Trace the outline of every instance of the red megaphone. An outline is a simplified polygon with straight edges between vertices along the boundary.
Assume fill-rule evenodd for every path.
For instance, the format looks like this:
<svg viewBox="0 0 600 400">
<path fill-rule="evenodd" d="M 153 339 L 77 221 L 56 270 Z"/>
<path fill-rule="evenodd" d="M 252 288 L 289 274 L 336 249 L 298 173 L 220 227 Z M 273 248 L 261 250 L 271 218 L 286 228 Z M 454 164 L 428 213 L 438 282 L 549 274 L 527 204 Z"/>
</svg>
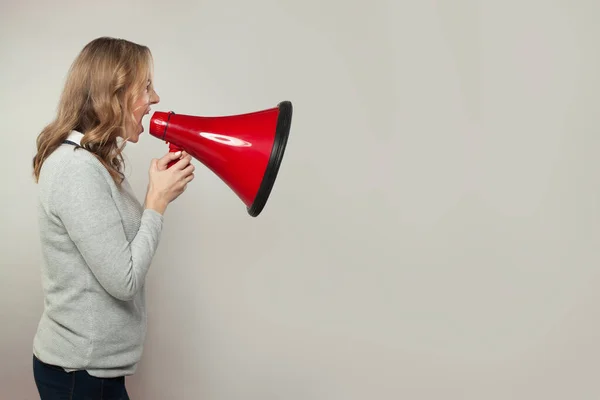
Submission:
<svg viewBox="0 0 600 400">
<path fill-rule="evenodd" d="M 248 213 L 253 217 L 258 216 L 266 204 L 277 176 L 287 143 L 292 117 L 292 104 L 288 101 L 283 101 L 273 108 L 245 114 L 212 117 L 187 115 L 157 111 L 152 115 L 149 126 L 150 134 L 169 143 L 169 151 L 184 150 L 212 171 L 237 194 L 246 206 Z"/>
</svg>

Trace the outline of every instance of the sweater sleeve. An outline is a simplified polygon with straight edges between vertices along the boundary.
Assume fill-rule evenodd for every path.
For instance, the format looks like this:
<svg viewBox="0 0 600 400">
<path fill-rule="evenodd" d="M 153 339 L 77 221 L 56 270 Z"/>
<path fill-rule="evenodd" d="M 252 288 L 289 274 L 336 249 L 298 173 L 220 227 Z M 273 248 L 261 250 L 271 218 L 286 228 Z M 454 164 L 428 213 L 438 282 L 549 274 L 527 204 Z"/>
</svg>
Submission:
<svg viewBox="0 0 600 400">
<path fill-rule="evenodd" d="M 81 160 L 65 169 L 53 191 L 52 202 L 55 214 L 60 218 L 70 236 L 98 281 L 108 293 L 120 300 L 131 300 L 143 285 L 153 257 L 158 246 L 163 222 L 163 216 L 154 210 L 145 209 L 142 215 L 140 227 L 134 239 L 130 243 L 126 238 L 120 214 L 112 197 L 111 189 L 106 177 L 98 166 L 88 160 Z"/>
</svg>

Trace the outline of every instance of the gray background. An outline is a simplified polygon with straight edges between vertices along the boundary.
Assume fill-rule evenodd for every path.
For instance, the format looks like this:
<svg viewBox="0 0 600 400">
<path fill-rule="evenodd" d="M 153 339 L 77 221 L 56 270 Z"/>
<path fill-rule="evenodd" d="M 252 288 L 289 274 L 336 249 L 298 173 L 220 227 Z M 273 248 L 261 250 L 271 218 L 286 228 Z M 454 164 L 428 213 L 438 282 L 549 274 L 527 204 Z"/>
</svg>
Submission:
<svg viewBox="0 0 600 400">
<path fill-rule="evenodd" d="M 598 399 L 600 391 L 596 381 L 600 353 L 599 196 L 599 33 L 600 2 L 594 1 L 315 1 L 196 1 L 3 2 L 0 11 L 0 111 L 3 178 L 0 202 L 0 399 L 37 399 L 31 373 L 31 344 L 42 308 L 40 273 L 41 258 L 36 219 L 36 187 L 30 173 L 37 133 L 52 119 L 68 67 L 82 46 L 97 36 L 119 36 L 148 45 L 155 56 L 156 86 L 163 101 L 153 109 L 201 115 L 235 114 L 268 108 L 287 98 L 294 103 L 294 116 L 288 149 L 269 203 L 258 219 L 249 218 L 240 200 L 215 176 L 197 163 L 197 179 L 167 211 L 163 238 L 148 279 L 149 329 L 144 356 L 137 374 L 127 380 L 134 399 L 328 400 L 371 399 Z M 139 144 L 127 146 L 128 177 L 143 200 L 150 160 L 167 152 L 167 145 L 146 133 Z"/>
</svg>

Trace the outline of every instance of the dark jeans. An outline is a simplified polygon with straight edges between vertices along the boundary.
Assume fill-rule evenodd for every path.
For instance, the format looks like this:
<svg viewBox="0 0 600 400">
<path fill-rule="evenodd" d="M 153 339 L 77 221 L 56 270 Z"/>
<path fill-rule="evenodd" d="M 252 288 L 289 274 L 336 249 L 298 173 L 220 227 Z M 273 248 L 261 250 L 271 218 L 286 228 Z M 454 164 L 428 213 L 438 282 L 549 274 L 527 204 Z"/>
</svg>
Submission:
<svg viewBox="0 0 600 400">
<path fill-rule="evenodd" d="M 125 377 L 111 378 L 99 378 L 91 376 L 85 371 L 66 372 L 62 367 L 47 364 L 42 362 L 34 356 L 33 359 L 33 367 L 34 377 L 41 400 L 129 400 L 128 394 L 125 387 Z"/>
</svg>

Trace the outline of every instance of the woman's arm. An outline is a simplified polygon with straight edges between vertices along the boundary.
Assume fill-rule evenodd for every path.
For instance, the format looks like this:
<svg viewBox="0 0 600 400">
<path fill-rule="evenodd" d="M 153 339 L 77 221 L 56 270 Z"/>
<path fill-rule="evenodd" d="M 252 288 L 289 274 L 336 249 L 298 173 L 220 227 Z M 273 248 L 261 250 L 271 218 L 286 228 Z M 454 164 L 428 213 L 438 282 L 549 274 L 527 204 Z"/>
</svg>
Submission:
<svg viewBox="0 0 600 400">
<path fill-rule="evenodd" d="M 74 157 L 59 176 L 52 193 L 51 204 L 53 211 L 62 221 L 68 233 L 94 275 L 109 294 L 121 300 L 131 300 L 142 286 L 159 242 L 164 217 L 155 210 L 146 208 L 143 213 L 139 230 L 130 244 L 126 238 L 120 213 L 112 197 L 110 186 L 100 164 L 84 157 Z"/>
</svg>

